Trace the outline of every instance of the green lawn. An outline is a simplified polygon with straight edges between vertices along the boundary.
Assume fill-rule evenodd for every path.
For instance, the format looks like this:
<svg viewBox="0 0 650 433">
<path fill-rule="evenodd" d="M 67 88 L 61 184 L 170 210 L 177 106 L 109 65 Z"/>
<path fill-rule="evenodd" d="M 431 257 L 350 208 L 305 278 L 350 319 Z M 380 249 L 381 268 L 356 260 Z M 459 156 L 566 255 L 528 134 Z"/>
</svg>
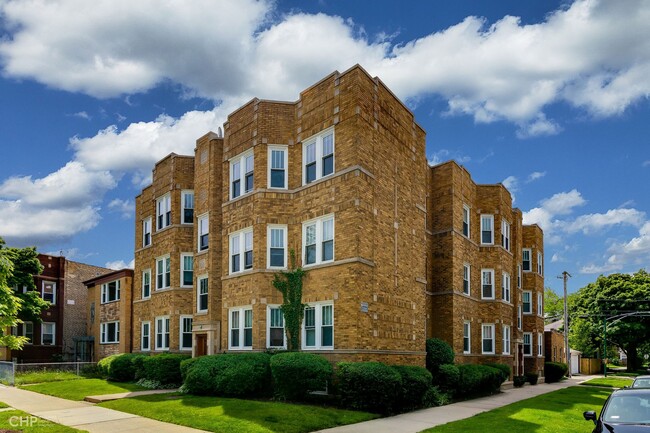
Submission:
<svg viewBox="0 0 650 433">
<path fill-rule="evenodd" d="M 65 433 L 86 432 L 51 422 L 40 418 L 34 417 L 27 413 L 17 410 L 0 411 L 0 431 L 18 431 L 26 433 Z M 9 407 L 5 404 L 0 402 L 0 407 Z"/>
<path fill-rule="evenodd" d="M 71 400 L 82 401 L 86 396 L 95 395 L 101 395 L 146 390 L 146 388 L 137 385 L 133 383 L 126 383 L 110 382 L 100 379 L 80 379 L 76 380 L 53 382 L 24 386 L 24 389 Z"/>
<path fill-rule="evenodd" d="M 429 433 L 482 433 L 486 432 L 495 433 L 547 433 L 570 432 L 591 432 L 593 428 L 593 422 L 585 421 L 582 415 L 584 411 L 593 410 L 599 413 L 603 403 L 611 392 L 610 390 L 587 386 L 585 387 L 571 387 L 522 401 L 487 412 L 479 414 L 470 418 L 425 430 Z"/>
<path fill-rule="evenodd" d="M 214 432 L 245 433 L 279 432 L 294 433 L 307 432 L 369 420 L 379 416 L 368 413 L 343 410 L 328 407 L 250 400 L 195 396 L 179 394 L 165 394 L 163 395 L 151 395 L 100 403 L 101 406 L 162 421 Z"/>
<path fill-rule="evenodd" d="M 16 374 L 15 381 L 15 385 L 21 385 L 59 381 L 64 381 L 81 379 L 83 378 L 71 372 L 57 371 L 35 371 L 31 372 L 21 373 Z"/>
<path fill-rule="evenodd" d="M 606 378 L 597 378 L 581 383 L 581 385 L 596 386 L 608 387 L 617 388 L 622 388 L 627 386 L 631 386 L 633 380 L 628 378 L 622 377 L 608 377 Z"/>
</svg>

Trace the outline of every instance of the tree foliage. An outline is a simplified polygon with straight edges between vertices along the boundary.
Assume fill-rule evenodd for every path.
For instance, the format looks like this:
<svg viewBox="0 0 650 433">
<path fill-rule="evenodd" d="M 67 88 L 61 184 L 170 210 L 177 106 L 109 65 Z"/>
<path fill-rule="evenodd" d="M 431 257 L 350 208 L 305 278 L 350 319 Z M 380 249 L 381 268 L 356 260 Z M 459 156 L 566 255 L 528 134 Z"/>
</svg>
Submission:
<svg viewBox="0 0 650 433">
<path fill-rule="evenodd" d="M 628 358 L 628 370 L 632 371 L 641 367 L 638 352 L 642 343 L 650 338 L 650 275 L 644 269 L 632 274 L 614 274 L 607 276 L 601 276 L 594 282 L 589 284 L 578 291 L 571 309 L 570 337 L 572 347 L 592 356 L 597 352 L 602 353 L 605 319 L 607 322 L 607 342 L 608 350 L 615 346 L 623 350 Z"/>
<path fill-rule="evenodd" d="M 281 271 L 274 275 L 273 286 L 283 294 L 283 303 L 280 308 L 284 315 L 285 327 L 285 331 L 287 338 L 287 349 L 292 352 L 300 349 L 300 331 L 306 305 L 302 303 L 302 291 L 303 279 L 306 273 L 302 268 L 296 267 L 295 260 L 295 250 L 290 251 L 291 268 L 287 271 Z"/>
</svg>

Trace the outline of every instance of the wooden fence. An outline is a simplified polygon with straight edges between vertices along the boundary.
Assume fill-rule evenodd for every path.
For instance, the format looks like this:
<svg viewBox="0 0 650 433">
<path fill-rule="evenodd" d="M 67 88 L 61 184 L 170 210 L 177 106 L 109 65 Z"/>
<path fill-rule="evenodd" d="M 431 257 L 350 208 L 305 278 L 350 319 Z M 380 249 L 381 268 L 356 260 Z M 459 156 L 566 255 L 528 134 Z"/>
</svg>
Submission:
<svg viewBox="0 0 650 433">
<path fill-rule="evenodd" d="M 580 374 L 585 374 L 587 375 L 600 373 L 602 370 L 602 360 L 598 358 L 580 358 Z"/>
</svg>

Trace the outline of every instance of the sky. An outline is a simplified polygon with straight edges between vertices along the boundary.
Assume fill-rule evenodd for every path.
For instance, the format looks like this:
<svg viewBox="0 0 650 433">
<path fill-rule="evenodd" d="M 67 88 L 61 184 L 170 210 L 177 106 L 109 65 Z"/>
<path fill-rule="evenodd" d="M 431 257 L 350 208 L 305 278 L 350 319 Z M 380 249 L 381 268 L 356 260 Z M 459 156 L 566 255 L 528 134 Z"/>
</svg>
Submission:
<svg viewBox="0 0 650 433">
<path fill-rule="evenodd" d="M 35 245 L 40 252 L 65 255 L 68 259 L 113 268 L 132 265 L 134 246 L 134 198 L 150 181 L 154 163 L 169 153 L 192 154 L 197 138 L 222 125 L 229 113 L 252 98 L 296 101 L 301 91 L 335 70 L 343 72 L 357 63 L 379 78 L 414 112 L 417 121 L 427 132 L 427 157 L 431 165 L 453 159 L 468 169 L 477 183 L 502 183 L 510 190 L 526 224 L 538 223 L 545 232 L 545 285 L 562 292 L 561 272 L 570 272 L 569 293 L 604 275 L 647 268 L 650 261 L 650 1 L 457 0 L 453 1 L 324 0 L 318 1 L 193 0 L 161 2 L 157 0 L 0 0 L 0 234 L 10 246 Z"/>
</svg>

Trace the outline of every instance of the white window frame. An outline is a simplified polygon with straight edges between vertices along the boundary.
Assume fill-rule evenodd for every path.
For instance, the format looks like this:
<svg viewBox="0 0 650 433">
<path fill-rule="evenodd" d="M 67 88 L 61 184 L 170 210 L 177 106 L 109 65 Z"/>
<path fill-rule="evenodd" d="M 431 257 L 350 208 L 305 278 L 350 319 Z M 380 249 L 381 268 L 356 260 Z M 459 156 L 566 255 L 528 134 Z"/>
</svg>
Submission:
<svg viewBox="0 0 650 433">
<path fill-rule="evenodd" d="M 526 357 L 532 357 L 533 353 L 532 332 L 524 332 L 523 335 L 523 355 Z M 528 346 L 529 352 L 527 353 L 526 349 Z M 528 337 L 528 344 L 526 341 Z"/>
<path fill-rule="evenodd" d="M 325 177 L 333 175 L 336 171 L 336 140 L 334 127 L 330 127 L 303 141 L 302 152 L 302 182 L 303 186 L 308 184 L 307 179 L 307 172 L 306 168 L 307 164 L 307 147 L 313 144 L 315 147 L 315 178 L 310 183 L 315 182 Z M 332 173 L 323 176 L 323 159 L 325 155 L 323 155 L 323 138 L 332 134 L 332 152 L 331 154 L 333 158 L 332 165 Z"/>
<path fill-rule="evenodd" d="M 195 202 L 194 197 L 194 190 L 181 190 L 181 224 L 191 225 L 194 221 L 194 206 Z M 185 213 L 186 209 L 192 209 L 192 215 L 189 221 L 187 221 Z M 188 206 L 187 199 L 188 196 L 191 197 L 191 207 Z"/>
<path fill-rule="evenodd" d="M 193 344 L 192 345 L 193 339 L 192 331 L 193 319 L 193 315 L 180 315 L 179 320 L 179 351 L 191 351 Z M 183 340 L 184 334 L 188 334 L 189 332 L 190 337 L 190 346 L 183 346 Z M 185 319 L 190 319 L 190 324 L 189 331 L 185 327 Z"/>
<path fill-rule="evenodd" d="M 120 278 L 106 283 L 101 284 L 101 290 L 100 303 L 105 304 L 119 301 L 121 298 L 121 292 L 120 294 L 121 287 L 121 283 Z M 111 283 L 115 283 L 115 298 L 110 300 L 109 296 L 110 294 L 109 286 Z"/>
<path fill-rule="evenodd" d="M 470 354 L 471 352 L 471 322 L 469 321 L 464 321 L 463 324 L 463 353 L 466 354 Z M 465 343 L 467 343 L 467 347 L 465 347 Z"/>
<path fill-rule="evenodd" d="M 543 253 L 538 251 L 537 256 L 537 273 L 541 276 L 543 276 Z"/>
<path fill-rule="evenodd" d="M 120 321 L 111 321 L 107 322 L 100 322 L 100 344 L 116 344 L 120 342 Z M 110 325 L 114 325 L 114 339 L 109 339 L 109 329 Z"/>
<path fill-rule="evenodd" d="M 269 189 L 283 190 L 288 190 L 288 146 L 284 145 L 268 145 L 268 161 L 267 180 L 267 184 Z M 277 187 L 272 186 L 272 170 L 284 170 L 284 187 Z M 277 151 L 283 152 L 283 156 L 282 161 L 284 168 L 273 168 L 273 158 L 272 156 L 274 151 L 279 152 Z"/>
<path fill-rule="evenodd" d="M 462 235 L 469 239 L 471 236 L 471 227 L 470 223 L 471 219 L 471 210 L 469 206 L 464 204 L 463 207 L 462 220 L 463 218 L 462 225 Z"/>
<path fill-rule="evenodd" d="M 141 351 L 150 351 L 151 349 L 151 322 L 149 321 L 144 321 L 142 322 L 141 323 L 141 337 L 140 341 L 141 345 L 140 347 Z M 145 345 L 145 335 L 147 339 L 146 341 L 147 343 L 146 347 Z M 145 333 L 145 325 L 147 329 L 146 334 Z"/>
<path fill-rule="evenodd" d="M 193 287 L 194 278 L 193 271 L 194 266 L 193 261 L 194 263 L 194 258 L 193 253 L 189 252 L 185 252 L 180 254 L 180 287 Z M 192 282 L 189 284 L 185 284 L 185 272 L 191 272 L 192 276 Z M 186 257 L 191 259 L 192 268 L 188 270 L 185 267 L 186 262 L 185 261 Z"/>
<path fill-rule="evenodd" d="M 494 273 L 495 275 L 494 269 L 481 269 L 481 299 L 491 300 L 495 299 L 495 288 Z M 485 288 L 484 290 L 485 282 L 485 277 L 486 273 L 490 275 L 491 289 L 491 296 L 485 296 Z"/>
<path fill-rule="evenodd" d="M 250 149 L 230 159 L 229 164 L 229 182 L 228 184 L 230 201 L 231 200 L 238 198 L 251 193 L 254 189 L 255 169 L 255 161 L 253 149 Z M 247 159 L 252 156 L 252 164 L 253 186 L 250 190 L 246 190 L 246 180 L 248 172 L 247 169 Z M 239 195 L 234 195 L 233 186 L 236 181 L 239 181 Z M 235 176 L 234 168 L 235 164 L 239 164 L 239 177 Z"/>
<path fill-rule="evenodd" d="M 53 281 L 49 281 L 45 280 L 43 281 L 42 282 L 42 288 L 41 295 L 42 299 L 46 300 L 45 297 L 45 289 L 46 285 L 51 285 L 52 289 L 52 301 L 47 301 L 52 305 L 56 305 L 57 297 L 57 283 Z"/>
<path fill-rule="evenodd" d="M 250 305 L 228 309 L 228 346 L 229 350 L 241 351 L 246 350 L 252 350 L 254 337 L 254 326 L 253 328 L 254 320 L 252 306 Z M 251 344 L 247 346 L 245 344 L 245 331 L 250 328 L 251 330 Z M 238 337 L 237 346 L 233 345 L 232 331 L 238 330 Z M 251 327 L 246 326 L 246 312 L 251 312 Z M 234 311 L 238 313 L 237 323 L 232 322 Z M 234 327 L 235 324 L 238 327 Z"/>
<path fill-rule="evenodd" d="M 522 278 L 522 266 L 523 265 L 519 264 L 517 266 L 517 288 L 521 288 Z"/>
<path fill-rule="evenodd" d="M 287 251 L 288 233 L 288 229 L 287 225 L 267 225 L 267 268 L 272 269 L 287 269 Z M 273 230 L 283 230 L 282 240 L 283 244 L 281 248 L 283 249 L 283 266 L 273 266 L 271 263 L 272 234 L 272 233 Z M 275 246 L 274 249 L 279 249 L 280 247 Z"/>
<path fill-rule="evenodd" d="M 533 301 L 532 292 L 530 291 L 523 291 L 522 300 L 522 310 L 524 315 L 529 315 L 533 314 Z M 526 296 L 527 295 L 528 295 L 529 303 L 529 308 L 527 309 L 525 308 L 526 304 L 525 300 Z"/>
<path fill-rule="evenodd" d="M 156 258 L 156 281 L 155 290 L 160 290 L 167 289 L 171 287 L 171 262 L 170 255 L 167 255 Z M 161 261 L 163 264 L 163 273 L 161 274 L 159 272 L 159 264 Z M 163 276 L 162 283 L 163 284 L 159 285 L 159 275 Z"/>
<path fill-rule="evenodd" d="M 209 214 L 208 213 L 198 216 L 197 221 L 198 228 L 197 229 L 197 251 L 201 252 L 207 250 L 209 247 Z M 206 236 L 206 241 L 204 244 L 202 241 L 203 236 Z"/>
<path fill-rule="evenodd" d="M 159 316 L 155 318 L 155 333 L 154 335 L 155 339 L 154 343 L 155 351 L 164 351 L 169 350 L 170 346 L 170 333 L 171 329 L 170 316 Z M 162 340 L 160 346 L 158 343 L 158 335 L 161 334 Z"/>
<path fill-rule="evenodd" d="M 537 315 L 541 317 L 545 316 L 544 315 L 543 308 L 543 294 L 541 293 L 537 293 Z"/>
<path fill-rule="evenodd" d="M 511 330 L 509 325 L 503 325 L 502 331 L 503 343 L 503 349 L 502 354 L 505 355 L 510 355 L 511 353 Z"/>
<path fill-rule="evenodd" d="M 267 338 L 266 343 L 266 347 L 272 349 L 286 349 L 287 345 L 286 344 L 287 339 L 286 336 L 286 326 L 282 312 L 279 305 L 268 305 L 267 308 L 266 332 Z M 279 310 L 282 323 L 282 328 L 283 344 L 278 346 L 279 345 L 271 345 L 272 314 L 272 310 Z M 280 326 L 274 326 L 273 329 L 280 329 Z"/>
<path fill-rule="evenodd" d="M 142 223 L 143 232 L 142 237 L 142 247 L 146 247 L 151 245 L 152 241 L 152 217 L 148 217 L 143 220 Z"/>
<path fill-rule="evenodd" d="M 156 199 L 156 227 L 157 231 L 161 230 L 171 225 L 171 195 L 172 194 L 168 193 Z"/>
<path fill-rule="evenodd" d="M 152 285 L 151 274 L 151 269 L 145 269 L 142 273 L 142 285 L 141 289 L 142 299 L 149 299 L 151 296 Z M 145 275 L 149 276 L 148 277 L 149 284 L 148 285 L 148 295 L 145 291 L 145 283 L 146 279 Z"/>
<path fill-rule="evenodd" d="M 464 263 L 463 266 L 463 293 L 466 295 L 471 296 L 471 265 L 468 263 Z"/>
<path fill-rule="evenodd" d="M 56 344 L 56 323 L 54 322 L 41 322 L 41 345 L 51 346 L 55 346 Z M 50 335 L 51 334 L 52 336 L 52 343 L 50 344 L 46 344 L 44 338 L 46 334 Z M 51 326 L 52 332 L 48 333 L 45 332 L 45 328 L 49 326 Z"/>
<path fill-rule="evenodd" d="M 496 343 L 495 334 L 495 325 L 493 324 L 485 323 L 481 325 L 481 353 L 488 355 L 496 353 L 495 348 L 495 341 Z M 485 341 L 491 341 L 492 349 L 491 351 L 485 351 Z M 486 337 L 486 330 L 490 330 L 490 335 Z"/>
<path fill-rule="evenodd" d="M 502 219 L 501 229 L 502 241 L 502 247 L 508 251 L 510 251 L 510 224 L 504 219 Z"/>
<path fill-rule="evenodd" d="M 33 344 L 34 334 L 34 326 L 33 322 L 29 321 L 24 321 L 22 325 L 24 325 L 22 327 L 23 331 L 22 336 L 26 337 L 28 340 L 25 344 L 31 345 Z M 27 331 L 29 327 L 30 331 Z"/>
<path fill-rule="evenodd" d="M 229 264 L 229 274 L 236 274 L 251 270 L 254 268 L 254 236 L 253 227 L 250 227 L 234 232 L 229 235 L 229 248 L 228 252 Z M 246 252 L 251 250 L 252 254 L 251 267 L 246 269 L 245 267 L 246 263 Z M 251 239 L 251 249 L 247 250 L 246 239 L 247 235 L 250 235 Z M 233 271 L 233 264 L 234 260 L 239 260 L 239 268 L 237 271 Z M 238 248 L 238 258 L 234 259 L 235 242 Z"/>
<path fill-rule="evenodd" d="M 335 261 L 336 240 L 336 227 L 334 214 L 330 214 L 322 217 L 303 222 L 302 225 L 302 259 L 303 267 L 308 267 L 318 265 L 324 263 L 330 263 Z M 332 258 L 328 260 L 323 260 L 322 258 L 323 244 L 331 239 L 323 240 L 323 224 L 331 220 L 332 226 Z M 307 264 L 307 247 L 306 243 L 307 239 L 307 228 L 315 225 L 315 262 Z"/>
<path fill-rule="evenodd" d="M 537 333 L 537 345 L 538 357 L 542 357 L 544 356 L 543 349 L 543 333 Z"/>
<path fill-rule="evenodd" d="M 208 275 L 202 275 L 197 277 L 197 303 L 196 308 L 198 313 L 203 313 L 208 311 L 209 307 L 209 284 Z M 200 308 L 201 306 L 201 299 L 202 295 L 206 297 L 205 307 L 204 309 Z M 202 282 L 205 281 L 206 287 L 205 285 L 206 290 L 205 293 L 202 293 Z"/>
<path fill-rule="evenodd" d="M 522 306 L 520 303 L 517 307 L 517 328 L 522 331 L 523 325 Z"/>
<path fill-rule="evenodd" d="M 494 245 L 495 230 L 494 223 L 494 215 L 490 214 L 481 214 L 481 218 L 480 223 L 481 227 L 480 240 L 480 245 Z M 485 223 L 486 221 L 490 221 L 490 242 L 484 242 L 483 236 L 483 232 L 489 230 L 486 230 Z"/>
<path fill-rule="evenodd" d="M 522 268 L 523 272 L 531 272 L 532 270 L 532 249 L 528 248 L 523 248 L 522 251 Z M 527 262 L 528 262 L 528 269 L 523 265 Z M 528 260 L 526 260 L 526 253 L 528 253 Z"/>
<path fill-rule="evenodd" d="M 502 272 L 502 299 L 508 303 L 511 303 L 511 281 L 510 274 L 506 272 Z"/>
<path fill-rule="evenodd" d="M 313 346 L 306 346 L 307 339 L 306 336 L 306 320 L 303 319 L 301 333 L 301 342 L 302 350 L 334 350 L 335 334 L 335 324 L 334 305 L 333 301 L 325 301 L 327 302 L 307 303 L 305 310 L 309 308 L 314 308 L 314 325 L 315 337 Z M 324 346 L 322 343 L 322 337 L 323 327 L 332 326 L 332 346 Z M 331 325 L 323 324 L 323 316 L 322 318 L 323 307 L 331 307 Z"/>
</svg>

